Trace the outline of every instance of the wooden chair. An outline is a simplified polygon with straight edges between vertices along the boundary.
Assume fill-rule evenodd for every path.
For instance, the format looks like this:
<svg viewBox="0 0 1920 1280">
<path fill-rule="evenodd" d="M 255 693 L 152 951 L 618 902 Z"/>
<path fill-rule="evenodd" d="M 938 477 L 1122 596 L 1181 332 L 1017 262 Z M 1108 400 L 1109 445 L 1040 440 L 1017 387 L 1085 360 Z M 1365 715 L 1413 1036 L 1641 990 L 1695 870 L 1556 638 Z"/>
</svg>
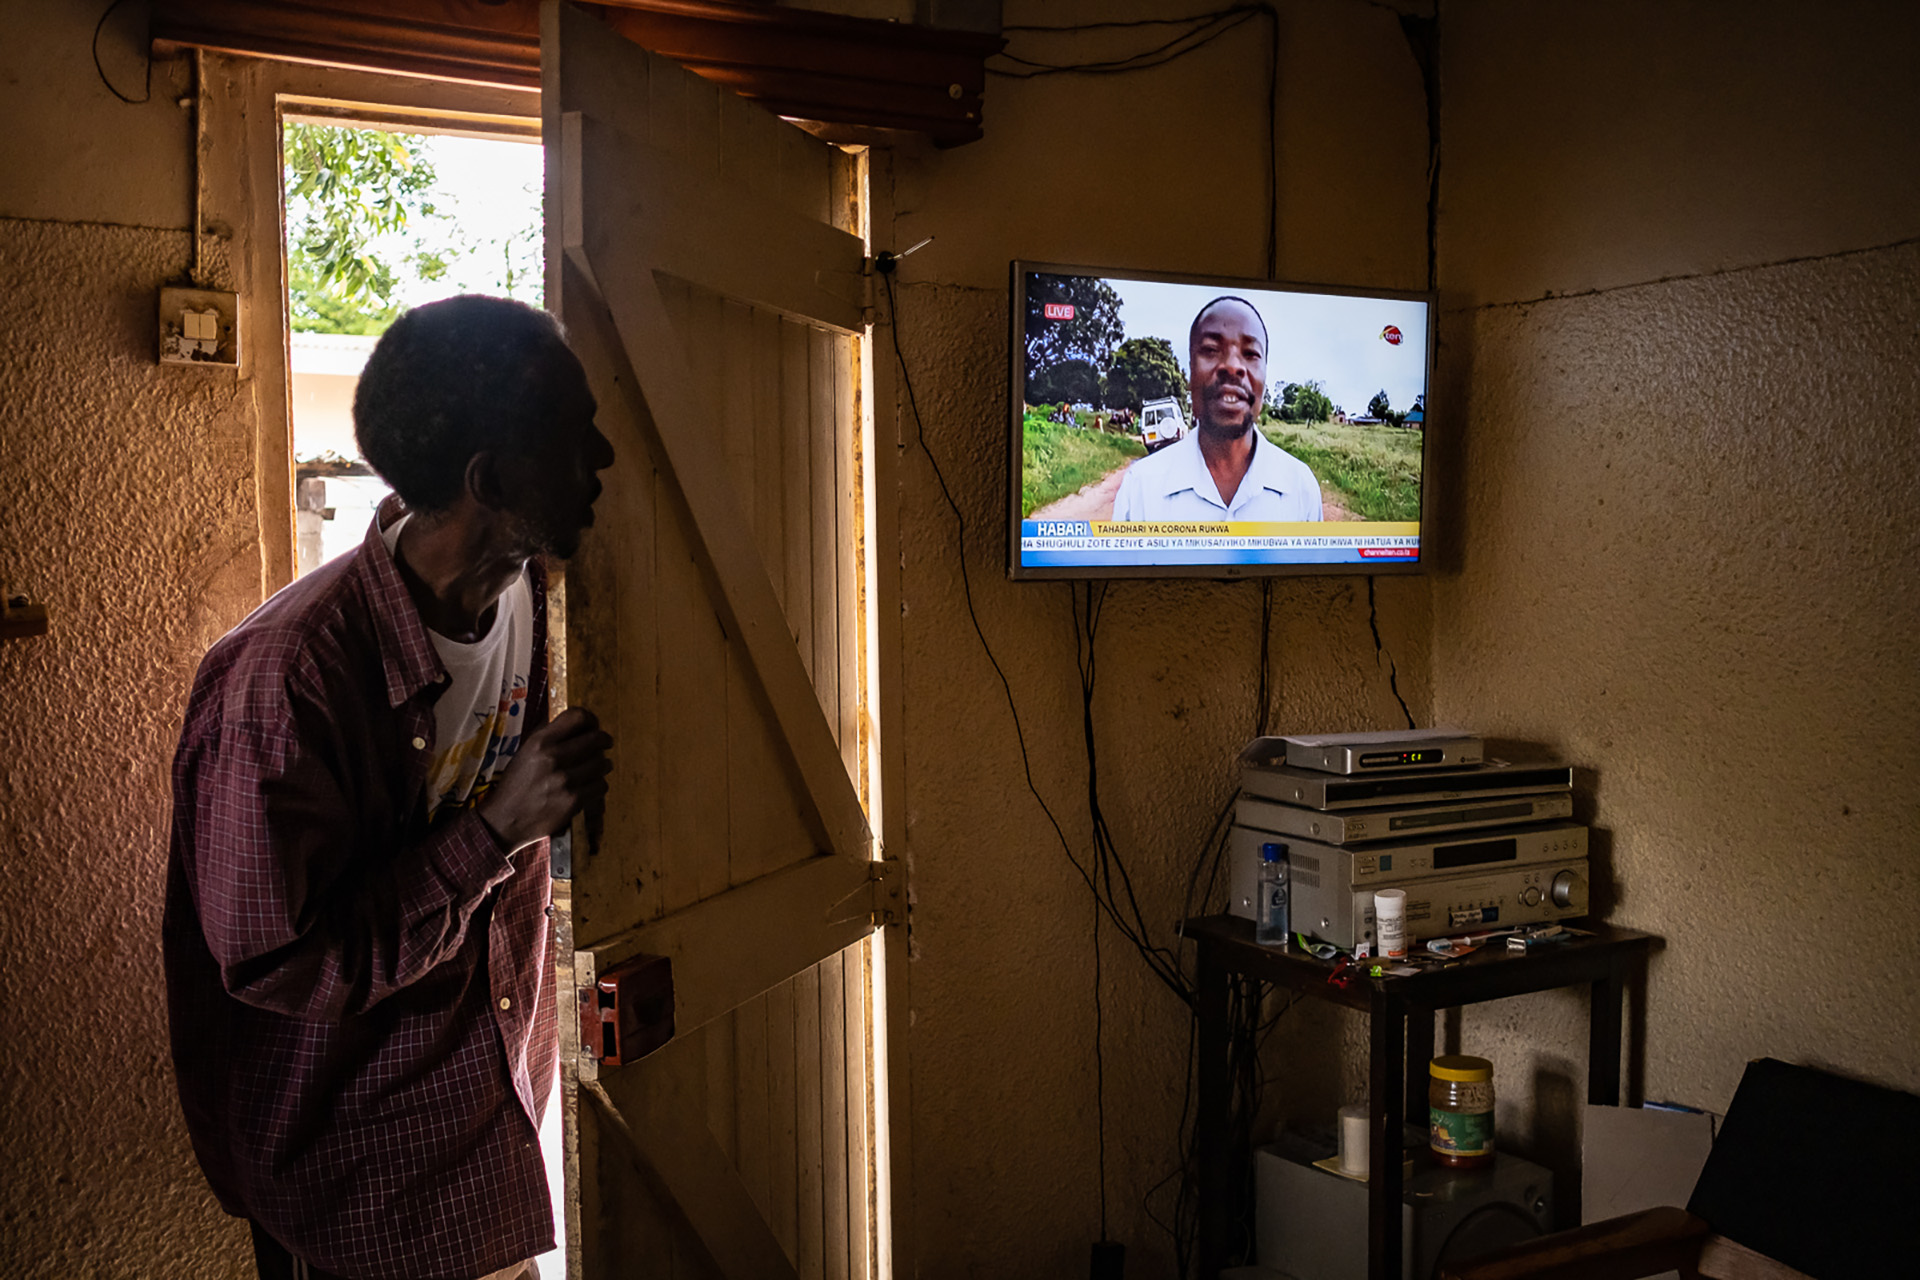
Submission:
<svg viewBox="0 0 1920 1280">
<path fill-rule="evenodd" d="M 1441 1270 L 1441 1280 L 1621 1280 L 1676 1271 L 1686 1280 L 1874 1280 L 1916 1274 L 1908 1221 L 1920 1210 L 1920 1097 L 1773 1060 L 1750 1062 L 1686 1208 L 1657 1208 L 1562 1232 Z"/>
</svg>

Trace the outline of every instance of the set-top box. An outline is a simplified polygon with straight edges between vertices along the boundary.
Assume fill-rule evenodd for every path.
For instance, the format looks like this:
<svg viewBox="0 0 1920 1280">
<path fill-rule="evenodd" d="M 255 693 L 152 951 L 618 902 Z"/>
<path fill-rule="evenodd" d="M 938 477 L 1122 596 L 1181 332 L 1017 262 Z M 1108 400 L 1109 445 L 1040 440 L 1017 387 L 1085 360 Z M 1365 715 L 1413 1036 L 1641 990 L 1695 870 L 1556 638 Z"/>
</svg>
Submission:
<svg viewBox="0 0 1920 1280">
<path fill-rule="evenodd" d="M 1429 730 L 1408 730 L 1322 735 L 1296 735 L 1283 737 L 1287 765 L 1343 775 L 1475 766 L 1483 762 L 1483 742 L 1479 737 L 1457 729 L 1440 728 Z"/>
</svg>

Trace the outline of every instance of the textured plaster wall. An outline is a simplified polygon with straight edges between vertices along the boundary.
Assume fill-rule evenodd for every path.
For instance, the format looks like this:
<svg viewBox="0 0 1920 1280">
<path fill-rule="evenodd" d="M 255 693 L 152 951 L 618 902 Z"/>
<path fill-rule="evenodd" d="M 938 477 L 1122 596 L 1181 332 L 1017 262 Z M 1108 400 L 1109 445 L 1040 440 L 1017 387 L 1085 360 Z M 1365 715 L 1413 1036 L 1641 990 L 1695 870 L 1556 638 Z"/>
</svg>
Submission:
<svg viewBox="0 0 1920 1280">
<path fill-rule="evenodd" d="M 0 220 L 0 331 L 10 335 L 0 372 L 0 575 L 50 608 L 52 631 L 46 638 L 0 642 L 0 686 L 8 691 L 10 742 L 0 769 L 0 1001 L 7 1039 L 0 1068 L 0 1225 L 10 1274 L 43 1277 L 237 1276 L 244 1240 L 219 1212 L 194 1165 L 174 1095 L 157 943 L 169 804 L 167 769 L 186 688 L 201 651 L 258 602 L 260 566 L 253 498 L 254 415 L 249 394 L 231 373 L 157 366 L 153 288 L 185 267 L 187 237 L 178 231 Z"/>
<path fill-rule="evenodd" d="M 0 46 L 0 97 L 8 106 L 7 128 L 0 130 L 0 216 L 110 223 L 130 226 L 186 228 L 191 216 L 192 187 L 187 166 L 190 118 L 176 103 L 191 87 L 191 61 L 178 57 L 154 61 L 149 92 L 145 49 L 146 4 L 123 4 L 99 33 L 100 66 L 122 94 L 146 101 L 132 106 L 117 100 L 102 83 L 91 54 L 94 31 L 107 5 L 85 0 L 7 0 L 6 39 Z"/>
<path fill-rule="evenodd" d="M 155 62 L 150 102 L 117 102 L 97 76 L 88 44 L 104 5 L 71 0 L 20 0 L 8 7 L 0 71 L 0 350 L 0 578 L 50 606 L 52 635 L 0 644 L 0 686 L 8 690 L 11 737 L 0 771 L 0 1152 L 0 1271 L 29 1277 L 251 1276 L 246 1230 L 219 1212 L 194 1162 L 178 1111 L 166 1041 L 158 936 L 169 809 L 168 769 L 191 675 L 203 651 L 292 573 L 292 529 L 276 197 L 274 93 L 524 114 L 527 94 L 208 56 L 198 87 L 188 59 Z M 205 284 L 241 294 L 242 364 L 239 372 L 157 365 L 156 291 L 188 268 L 196 124 L 181 95 L 206 105 L 200 155 Z M 140 96 L 144 5 L 121 5 L 101 33 L 100 58 L 117 86 Z"/>
<path fill-rule="evenodd" d="M 1085 763 L 1069 586 L 1006 581 L 1007 262 L 1011 257 L 1243 275 L 1264 273 L 1267 27 L 1252 22 L 1184 63 L 1126 77 L 991 82 L 987 139 L 964 149 L 901 155 L 894 190 L 897 244 L 937 238 L 904 263 L 898 327 L 924 423 L 924 451 L 905 405 L 901 464 L 907 821 L 912 893 L 911 1027 L 894 1042 L 911 1054 L 911 1201 L 903 1201 L 921 1277 L 1054 1276 L 1083 1271 L 1100 1223 L 1095 1105 L 1093 904 L 1027 784 L 1006 698 L 969 619 L 960 570 L 960 536 L 928 457 L 936 457 L 962 513 L 974 610 L 1017 704 L 1034 778 L 1077 857 L 1089 853 Z M 1098 636 L 1095 723 L 1103 806 L 1156 942 L 1172 948 L 1184 887 L 1215 813 L 1232 792 L 1232 758 L 1254 730 L 1261 608 L 1258 583 L 1116 582 L 1107 593 Z M 1285 5 L 1279 116 L 1281 277 L 1417 288 L 1425 281 L 1425 114 L 1416 71 L 1391 13 L 1355 3 Z M 1129 1275 L 1173 1274 L 1168 1239 L 1142 1207 L 1168 1218 L 1177 1145 L 1190 1025 L 1185 1011 L 1110 928 L 1102 931 L 1108 1233 L 1129 1247 Z M 1385 659 L 1376 656 L 1364 579 L 1324 578 L 1281 582 L 1272 630 L 1273 724 L 1289 729 L 1386 727 L 1403 722 L 1389 676 L 1424 724 L 1428 714 L 1429 585 L 1422 579 L 1382 579 L 1376 596 Z M 1283 1026 L 1291 1077 L 1272 1091 L 1275 1108 L 1330 1109 L 1358 1084 L 1342 1048 L 1356 1029 L 1321 1012 L 1300 1011 Z M 1188 12 L 1177 5 L 1007 5 L 1009 24 Z M 1016 53 L 1081 61 L 1114 49 L 1096 37 L 1015 37 Z"/>
<path fill-rule="evenodd" d="M 185 82 L 168 63 L 155 66 L 153 103 L 138 108 L 115 102 L 95 77 L 87 42 L 102 5 L 40 2 L 10 6 L 0 56 L 0 104 L 9 122 L 0 146 L 0 579 L 50 607 L 50 636 L 0 643 L 0 687 L 7 691 L 8 742 L 0 766 L 0 1081 L 0 1247 L 7 1275 L 38 1278 L 239 1277 L 250 1273 L 245 1233 L 218 1211 L 193 1160 L 174 1094 L 157 945 L 169 798 L 167 771 L 188 681 L 203 649 L 258 602 L 262 577 L 254 468 L 257 413 L 253 383 L 234 374 L 156 364 L 156 289 L 187 267 L 190 116 L 172 103 Z M 101 56 L 137 97 L 141 64 L 110 30 Z M 239 277 L 222 241 L 208 241 L 208 279 L 231 289 Z"/>
<path fill-rule="evenodd" d="M 1920 21 L 1910 5 L 1556 6 L 1479 2 L 1445 7 L 1442 383 L 1464 419 L 1450 516 L 1461 523 L 1459 571 L 1433 581 L 1435 716 L 1558 747 L 1580 769 L 1596 842 L 1597 903 L 1618 922 L 1662 934 L 1637 1020 L 1645 1056 L 1630 1058 L 1643 1095 L 1724 1110 L 1748 1058 L 1770 1054 L 1909 1089 L 1920 1088 L 1920 963 L 1902 939 L 1920 901 L 1920 790 L 1895 753 L 1920 715 L 1920 542 L 1911 517 L 1920 468 L 1920 110 L 1888 72 L 1920 52 Z M 1544 995 L 1470 1011 L 1454 1025 L 1461 1047 L 1496 1059 L 1504 1132 L 1571 1174 L 1585 1059 L 1582 998 Z M 1858 953 L 1875 959 L 1842 978 L 1831 960 Z"/>
</svg>

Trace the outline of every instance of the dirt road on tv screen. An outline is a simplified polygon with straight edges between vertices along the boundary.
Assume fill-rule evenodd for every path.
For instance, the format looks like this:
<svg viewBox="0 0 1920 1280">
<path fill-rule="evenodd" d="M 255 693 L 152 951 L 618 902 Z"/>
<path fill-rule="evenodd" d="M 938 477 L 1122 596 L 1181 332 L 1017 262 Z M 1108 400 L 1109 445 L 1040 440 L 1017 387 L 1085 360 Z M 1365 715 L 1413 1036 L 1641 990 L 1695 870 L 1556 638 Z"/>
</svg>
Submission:
<svg viewBox="0 0 1920 1280">
<path fill-rule="evenodd" d="M 1041 521 L 1104 521 L 1111 520 L 1117 491 L 1129 463 L 1112 471 L 1096 482 L 1033 512 L 1028 519 Z M 1362 519 L 1336 502 L 1334 494 L 1322 485 L 1323 518 L 1329 521 Z"/>
</svg>

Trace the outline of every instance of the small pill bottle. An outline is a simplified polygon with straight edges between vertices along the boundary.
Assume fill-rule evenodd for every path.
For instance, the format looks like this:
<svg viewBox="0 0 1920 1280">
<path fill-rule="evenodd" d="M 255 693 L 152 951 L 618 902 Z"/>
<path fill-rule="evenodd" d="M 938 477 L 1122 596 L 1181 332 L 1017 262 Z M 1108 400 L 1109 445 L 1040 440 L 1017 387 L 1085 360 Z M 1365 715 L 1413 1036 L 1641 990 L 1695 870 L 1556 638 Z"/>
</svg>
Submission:
<svg viewBox="0 0 1920 1280">
<path fill-rule="evenodd" d="M 1445 1055 L 1430 1060 L 1430 1146 L 1437 1162 L 1448 1167 L 1467 1168 L 1485 1166 L 1493 1161 L 1495 1097 L 1490 1060 L 1464 1055 Z"/>
</svg>

